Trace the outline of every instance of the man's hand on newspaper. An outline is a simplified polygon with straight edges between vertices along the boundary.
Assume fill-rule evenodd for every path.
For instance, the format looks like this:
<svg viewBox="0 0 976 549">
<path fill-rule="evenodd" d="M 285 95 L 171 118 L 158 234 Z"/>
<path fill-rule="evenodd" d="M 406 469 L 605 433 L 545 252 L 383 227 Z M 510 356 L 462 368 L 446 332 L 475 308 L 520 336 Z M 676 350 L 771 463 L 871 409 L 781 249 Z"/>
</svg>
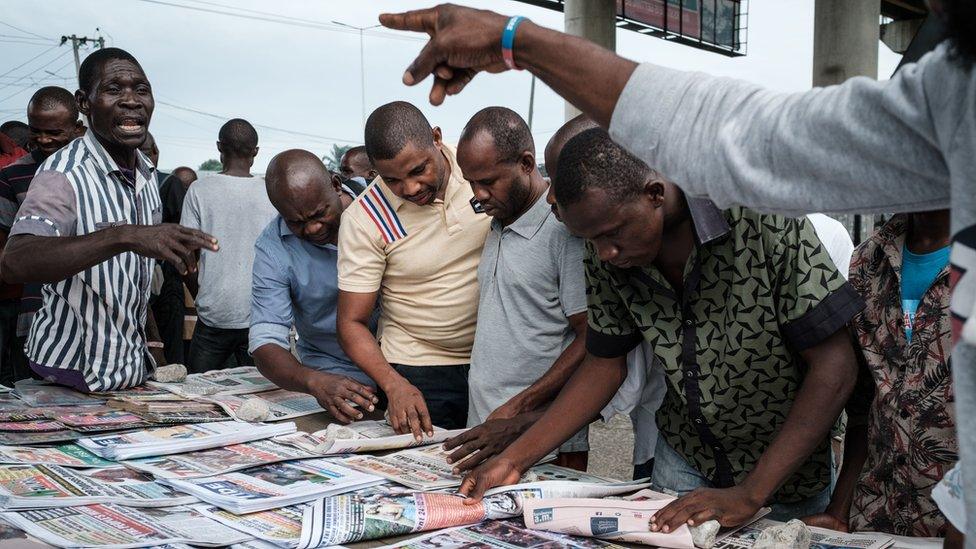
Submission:
<svg viewBox="0 0 976 549">
<path fill-rule="evenodd" d="M 809 526 L 824 528 L 842 532 L 849 532 L 850 529 L 848 521 L 830 513 L 828 508 L 827 512 L 811 515 L 800 519 Z"/>
<path fill-rule="evenodd" d="M 432 105 L 440 105 L 446 96 L 460 93 L 476 74 L 481 71 L 496 73 L 506 70 L 501 47 L 501 38 L 507 21 L 506 17 L 493 12 L 445 4 L 428 9 L 417 10 L 396 14 L 382 14 L 379 22 L 388 28 L 428 33 L 430 40 L 407 70 L 403 77 L 404 84 L 411 85 L 417 84 L 433 73 L 435 77 L 429 98 Z"/>
<path fill-rule="evenodd" d="M 722 489 L 699 488 L 667 505 L 652 516 L 650 522 L 651 531 L 668 533 L 678 528 L 683 524 L 694 526 L 709 520 L 716 520 L 724 527 L 738 526 L 753 517 L 764 503 L 741 486 Z"/>
<path fill-rule="evenodd" d="M 452 471 L 456 474 L 469 470 L 498 454 L 523 433 L 538 419 L 539 414 L 520 414 L 510 419 L 488 419 L 483 423 L 445 441 L 444 445 L 445 449 L 450 450 L 456 449 L 447 459 L 448 463 L 455 464 Z"/>
<path fill-rule="evenodd" d="M 346 376 L 331 374 L 323 372 L 318 372 L 307 382 L 310 392 L 323 408 L 327 409 L 334 418 L 344 424 L 363 418 L 363 411 L 370 412 L 374 410 L 375 405 L 378 400 L 373 388 L 362 384 Z M 359 409 L 354 408 L 351 403 L 358 405 Z"/>
<path fill-rule="evenodd" d="M 422 441 L 425 434 L 429 437 L 433 437 L 433 427 L 424 397 L 416 387 L 405 379 L 401 378 L 384 389 L 388 399 L 388 419 L 395 432 L 399 434 L 412 433 L 417 441 Z"/>
<path fill-rule="evenodd" d="M 500 456 L 496 456 L 469 472 L 463 479 L 458 492 L 465 497 L 464 504 L 471 505 L 478 503 L 482 498 L 487 490 L 499 486 L 505 486 L 517 483 L 520 479 L 522 474 L 512 461 Z"/>
</svg>

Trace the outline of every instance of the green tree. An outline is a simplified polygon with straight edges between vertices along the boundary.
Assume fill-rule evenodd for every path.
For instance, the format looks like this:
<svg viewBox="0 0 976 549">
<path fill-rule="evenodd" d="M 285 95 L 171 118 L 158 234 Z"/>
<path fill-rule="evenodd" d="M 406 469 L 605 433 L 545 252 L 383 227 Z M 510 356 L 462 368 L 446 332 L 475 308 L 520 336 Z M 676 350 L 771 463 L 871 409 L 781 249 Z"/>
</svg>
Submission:
<svg viewBox="0 0 976 549">
<path fill-rule="evenodd" d="M 199 166 L 199 170 L 203 171 L 207 171 L 218 172 L 222 170 L 222 165 L 220 161 L 216 159 L 208 159 Z"/>
<path fill-rule="evenodd" d="M 338 172 L 342 156 L 351 148 L 354 146 L 350 145 L 345 145 L 341 146 L 333 143 L 331 151 L 322 157 L 322 159 L 328 169 L 334 172 Z"/>
</svg>

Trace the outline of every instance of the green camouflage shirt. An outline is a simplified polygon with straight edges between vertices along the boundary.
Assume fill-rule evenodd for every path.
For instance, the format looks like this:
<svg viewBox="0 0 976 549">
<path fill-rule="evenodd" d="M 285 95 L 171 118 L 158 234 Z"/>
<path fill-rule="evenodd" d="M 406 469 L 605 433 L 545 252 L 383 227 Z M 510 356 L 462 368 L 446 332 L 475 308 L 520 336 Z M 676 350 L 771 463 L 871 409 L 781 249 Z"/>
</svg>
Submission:
<svg viewBox="0 0 976 549">
<path fill-rule="evenodd" d="M 843 327 L 863 306 L 863 301 L 835 267 L 808 220 L 761 214 L 739 207 L 720 212 L 709 200 L 687 199 L 698 242 L 685 268 L 682 301 L 655 267 L 621 269 L 600 261 L 590 245 L 586 257 L 589 324 L 587 350 L 600 357 L 621 357 L 646 337 L 666 374 L 668 389 L 656 421 L 665 440 L 719 488 L 743 481 L 782 426 L 805 375 L 805 366 L 798 353 L 819 343 Z M 795 502 L 819 494 L 830 480 L 830 449 L 828 437 L 772 498 L 777 503 Z"/>
</svg>

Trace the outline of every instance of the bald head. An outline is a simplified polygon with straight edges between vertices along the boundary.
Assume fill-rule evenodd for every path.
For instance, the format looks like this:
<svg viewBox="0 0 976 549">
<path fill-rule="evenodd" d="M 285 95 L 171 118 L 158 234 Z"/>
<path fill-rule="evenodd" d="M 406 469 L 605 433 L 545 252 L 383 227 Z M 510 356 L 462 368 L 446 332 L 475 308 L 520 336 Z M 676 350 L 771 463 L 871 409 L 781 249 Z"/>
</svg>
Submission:
<svg viewBox="0 0 976 549">
<path fill-rule="evenodd" d="M 557 171 L 559 155 L 568 141 L 586 130 L 599 127 L 597 123 L 584 115 L 581 114 L 570 120 L 557 130 L 548 143 L 545 150 L 545 160 L 546 170 L 550 178 L 554 178 Z"/>
<path fill-rule="evenodd" d="M 341 186 L 339 177 L 330 172 L 319 157 L 307 150 L 291 149 L 276 155 L 269 163 L 265 177 L 266 186 L 269 198 L 293 234 L 316 245 L 334 244 L 338 233 L 339 221 L 344 207 L 341 200 Z"/>
<path fill-rule="evenodd" d="M 366 152 L 365 146 L 356 146 L 349 149 L 345 152 L 340 160 L 339 171 L 341 175 L 347 179 L 355 177 L 361 177 L 369 183 L 376 177 L 376 172 L 371 163 Z"/>
<path fill-rule="evenodd" d="M 177 178 L 181 182 L 184 189 L 188 189 L 193 182 L 197 180 L 197 175 L 195 171 L 188 167 L 184 166 L 179 166 L 171 172 L 171 175 Z"/>
</svg>

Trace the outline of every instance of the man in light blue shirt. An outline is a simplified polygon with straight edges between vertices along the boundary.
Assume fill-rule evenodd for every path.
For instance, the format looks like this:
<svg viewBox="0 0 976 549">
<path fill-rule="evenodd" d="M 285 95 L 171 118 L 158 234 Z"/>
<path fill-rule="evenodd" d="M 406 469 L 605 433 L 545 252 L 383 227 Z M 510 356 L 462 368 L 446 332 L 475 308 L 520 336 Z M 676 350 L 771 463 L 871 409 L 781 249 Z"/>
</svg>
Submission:
<svg viewBox="0 0 976 549">
<path fill-rule="evenodd" d="M 336 261 L 338 254 L 336 244 L 341 215 L 353 198 L 352 193 L 342 187 L 338 176 L 332 176 L 318 157 L 310 152 L 296 149 L 280 153 L 269 163 L 265 178 L 269 199 L 279 213 L 265 229 L 256 242 L 253 270 L 249 350 L 262 374 L 282 388 L 311 394 L 338 420 L 347 423 L 362 417 L 364 411 L 372 411 L 377 400 L 371 380 L 349 360 L 338 343 L 335 323 L 338 294 Z M 296 327 L 298 359 L 290 352 L 289 333 L 292 324 Z"/>
</svg>

